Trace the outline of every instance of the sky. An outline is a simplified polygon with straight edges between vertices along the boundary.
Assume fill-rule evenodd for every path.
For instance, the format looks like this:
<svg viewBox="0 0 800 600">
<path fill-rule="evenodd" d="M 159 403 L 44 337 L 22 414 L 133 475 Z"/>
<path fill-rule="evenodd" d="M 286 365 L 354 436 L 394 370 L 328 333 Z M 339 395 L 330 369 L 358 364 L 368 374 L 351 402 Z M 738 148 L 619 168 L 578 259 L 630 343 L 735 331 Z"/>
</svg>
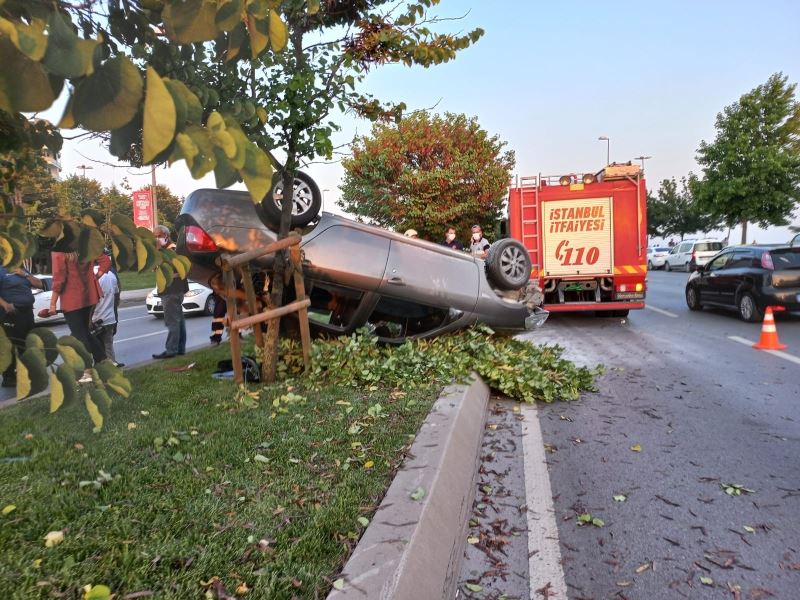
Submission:
<svg viewBox="0 0 800 600">
<path fill-rule="evenodd" d="M 611 161 L 627 161 L 641 155 L 653 157 L 644 164 L 649 189 L 656 190 L 660 180 L 699 171 L 694 155 L 701 140 L 713 141 L 715 117 L 723 108 L 780 70 L 794 83 L 800 82 L 800 2 L 771 0 L 760 3 L 718 0 L 653 2 L 627 2 L 504 0 L 443 0 L 433 11 L 439 16 L 459 19 L 447 22 L 438 29 L 462 33 L 480 26 L 486 32 L 479 42 L 458 54 L 456 60 L 432 68 L 389 66 L 373 69 L 359 89 L 384 100 L 405 101 L 410 110 L 425 109 L 474 115 L 484 129 L 503 140 L 516 156 L 515 176 L 597 171 L 606 163 L 606 142 L 596 138 L 608 136 Z M 108 186 L 127 177 L 134 189 L 150 183 L 149 169 L 115 168 L 94 161 L 117 162 L 93 141 L 66 142 L 62 155 L 62 177 L 81 172 L 77 165 L 92 165 L 85 174 Z M 320 160 L 305 168 L 324 191 L 324 209 L 335 212 L 343 170 L 337 161 L 327 164 Z M 214 187 L 213 176 L 193 181 L 183 161 L 168 169 L 158 168 L 157 179 L 181 197 L 200 187 Z M 343 115 L 337 119 L 343 129 L 334 136 L 334 147 L 370 132 L 370 123 Z M 788 241 L 789 230 L 777 227 L 764 231 L 750 225 L 748 237 L 763 243 Z M 63 109 L 63 99 L 45 117 L 57 122 Z M 738 242 L 740 233 L 735 228 L 730 239 Z M 793 223 L 800 226 L 800 208 Z"/>
</svg>

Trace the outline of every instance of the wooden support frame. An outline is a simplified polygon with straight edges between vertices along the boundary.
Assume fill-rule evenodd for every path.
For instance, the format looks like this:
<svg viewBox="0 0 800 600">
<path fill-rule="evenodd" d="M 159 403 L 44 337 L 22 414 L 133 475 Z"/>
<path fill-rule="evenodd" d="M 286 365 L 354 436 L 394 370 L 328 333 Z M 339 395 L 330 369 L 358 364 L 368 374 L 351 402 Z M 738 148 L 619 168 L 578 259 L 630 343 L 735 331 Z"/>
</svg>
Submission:
<svg viewBox="0 0 800 600">
<path fill-rule="evenodd" d="M 299 245 L 301 237 L 293 233 L 287 237 L 255 250 L 237 255 L 223 255 L 220 261 L 223 271 L 223 282 L 225 286 L 227 305 L 227 320 L 230 333 L 230 342 L 235 382 L 241 384 L 244 380 L 242 365 L 241 346 L 239 335 L 240 330 L 254 325 L 256 344 L 264 350 L 267 337 L 264 336 L 260 324 L 266 321 L 270 327 L 278 327 L 280 317 L 297 312 L 299 321 L 304 364 L 306 370 L 310 369 L 310 329 L 308 319 L 308 309 L 311 300 L 306 298 Z M 294 279 L 296 301 L 281 307 L 258 312 L 255 290 L 253 286 L 249 262 L 269 254 L 289 249 L 289 273 Z M 236 301 L 236 272 L 241 276 L 248 308 L 248 316 L 240 318 Z"/>
</svg>

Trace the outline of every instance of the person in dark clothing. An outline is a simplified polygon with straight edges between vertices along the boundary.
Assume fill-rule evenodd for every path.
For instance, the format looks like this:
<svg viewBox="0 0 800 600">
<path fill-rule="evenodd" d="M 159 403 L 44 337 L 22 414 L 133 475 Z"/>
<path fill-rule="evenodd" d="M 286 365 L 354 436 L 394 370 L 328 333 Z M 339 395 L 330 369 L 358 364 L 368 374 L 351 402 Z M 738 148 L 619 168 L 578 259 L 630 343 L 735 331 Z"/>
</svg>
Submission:
<svg viewBox="0 0 800 600">
<path fill-rule="evenodd" d="M 160 359 L 169 358 L 186 353 L 186 328 L 182 305 L 185 293 L 189 290 L 187 279 L 181 279 L 176 273 L 172 281 L 168 283 L 164 291 L 160 295 L 164 311 L 164 320 L 168 333 L 164 351 L 158 354 L 153 354 L 153 358 Z M 162 225 L 155 227 L 156 240 L 159 248 L 175 249 L 176 245 L 171 241 L 169 229 Z"/>
<path fill-rule="evenodd" d="M 452 226 L 448 226 L 446 230 L 444 245 L 452 249 L 457 250 L 463 251 L 464 247 L 462 243 L 456 238 L 456 229 Z"/>
<path fill-rule="evenodd" d="M 26 337 L 34 326 L 33 306 L 34 302 L 32 287 L 42 288 L 41 280 L 35 277 L 26 270 L 19 268 L 10 273 L 5 267 L 0 267 L 0 312 L 2 312 L 2 328 L 16 350 L 17 354 L 21 354 L 25 348 Z M 16 387 L 16 355 L 9 366 L 3 374 L 2 387 Z"/>
</svg>

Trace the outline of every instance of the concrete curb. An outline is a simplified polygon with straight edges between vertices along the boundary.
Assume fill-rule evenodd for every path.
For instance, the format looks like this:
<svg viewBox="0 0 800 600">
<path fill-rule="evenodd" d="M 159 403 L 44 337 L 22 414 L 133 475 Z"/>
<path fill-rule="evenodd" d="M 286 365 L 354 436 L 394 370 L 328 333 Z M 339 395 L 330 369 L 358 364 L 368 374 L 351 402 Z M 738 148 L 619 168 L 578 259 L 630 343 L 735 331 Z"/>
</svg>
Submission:
<svg viewBox="0 0 800 600">
<path fill-rule="evenodd" d="M 482 435 L 485 423 L 489 394 L 488 386 L 475 374 L 471 384 L 450 386 L 444 390 L 421 427 L 410 450 L 410 458 L 397 473 L 374 517 L 340 575 L 346 581 L 342 590 L 332 590 L 327 600 L 411 600 L 453 597 L 457 583 L 468 517 L 474 498 Z M 420 487 L 426 495 L 417 502 L 410 497 Z"/>
</svg>

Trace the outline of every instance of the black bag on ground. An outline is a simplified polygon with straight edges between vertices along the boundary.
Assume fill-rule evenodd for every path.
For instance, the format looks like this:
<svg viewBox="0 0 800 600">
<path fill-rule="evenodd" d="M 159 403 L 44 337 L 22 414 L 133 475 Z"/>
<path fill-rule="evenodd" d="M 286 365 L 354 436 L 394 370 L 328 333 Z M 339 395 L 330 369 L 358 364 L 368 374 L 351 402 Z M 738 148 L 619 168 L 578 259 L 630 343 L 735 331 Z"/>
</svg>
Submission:
<svg viewBox="0 0 800 600">
<path fill-rule="evenodd" d="M 251 356 L 245 356 L 241 359 L 244 383 L 260 383 L 260 368 L 257 362 Z M 230 359 L 226 359 L 218 362 L 215 374 L 228 373 L 233 371 L 233 361 Z"/>
</svg>

